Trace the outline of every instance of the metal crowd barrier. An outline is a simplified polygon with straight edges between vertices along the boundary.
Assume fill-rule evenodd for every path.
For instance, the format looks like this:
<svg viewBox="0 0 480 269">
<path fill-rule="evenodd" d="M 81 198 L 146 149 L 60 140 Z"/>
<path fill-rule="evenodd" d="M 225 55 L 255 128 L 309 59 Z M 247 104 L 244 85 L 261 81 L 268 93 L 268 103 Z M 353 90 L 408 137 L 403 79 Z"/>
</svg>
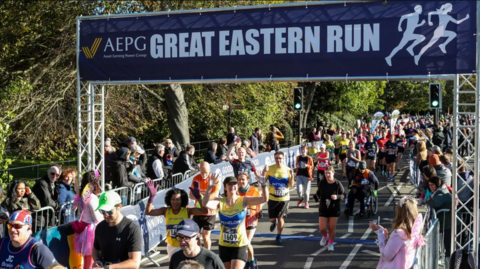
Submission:
<svg viewBox="0 0 480 269">
<path fill-rule="evenodd" d="M 433 269 L 437 269 L 439 265 L 438 263 L 439 257 L 439 242 L 440 244 L 439 235 L 439 225 L 440 223 L 438 219 L 434 219 L 424 236 L 426 244 L 418 249 L 417 258 L 418 265 L 416 268 L 422 269 L 424 268 Z"/>
<path fill-rule="evenodd" d="M 437 218 L 442 225 L 443 229 L 439 231 L 440 238 L 439 239 L 439 249 L 438 247 L 439 253 L 439 262 L 443 265 L 449 264 L 448 263 L 448 261 L 451 253 L 445 253 L 444 237 L 447 236 L 451 236 L 451 234 L 445 235 L 445 218 L 446 214 L 450 214 L 451 209 L 443 209 L 436 211 L 436 214 Z M 442 216 L 440 220 L 439 216 L 442 215 Z M 442 214 L 439 213 L 444 213 Z"/>
<path fill-rule="evenodd" d="M 184 179 L 185 177 L 181 173 L 177 173 L 172 176 L 172 187 L 176 185 L 177 184 L 181 183 Z M 188 170 L 185 174 L 189 173 L 190 170 Z"/>
<path fill-rule="evenodd" d="M 74 200 L 67 202 L 60 207 L 58 214 L 58 219 L 59 225 L 62 225 L 77 220 L 79 217 L 79 210 L 76 210 L 76 209 L 74 205 Z"/>
<path fill-rule="evenodd" d="M 187 179 L 189 176 L 190 178 L 191 170 L 187 170 L 183 175 L 183 179 Z"/>
<path fill-rule="evenodd" d="M 55 211 L 53 207 L 47 206 L 48 207 L 43 207 L 38 210 L 36 210 L 31 213 L 33 225 L 32 229 L 33 233 L 50 228 L 51 227 L 57 226 L 56 219 Z"/>
<path fill-rule="evenodd" d="M 132 189 L 128 187 L 121 187 L 113 189 L 111 191 L 117 192 L 120 196 L 122 200 L 122 205 L 125 206 L 132 204 L 131 203 Z"/>
</svg>

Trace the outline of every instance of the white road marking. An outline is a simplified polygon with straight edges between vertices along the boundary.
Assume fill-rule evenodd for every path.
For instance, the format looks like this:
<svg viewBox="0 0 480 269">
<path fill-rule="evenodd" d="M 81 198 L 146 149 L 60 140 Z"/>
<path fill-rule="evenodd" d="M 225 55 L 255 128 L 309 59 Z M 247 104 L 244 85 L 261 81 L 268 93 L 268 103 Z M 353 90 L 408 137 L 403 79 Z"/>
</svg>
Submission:
<svg viewBox="0 0 480 269">
<path fill-rule="evenodd" d="M 315 256 L 314 257 L 325 251 L 327 248 L 327 246 L 323 247 L 315 252 L 311 254 L 311 256 Z M 350 236 L 351 234 L 352 233 L 348 233 L 344 235 L 339 238 L 344 239 Z M 334 245 L 336 244 L 338 243 L 334 243 Z M 308 260 L 307 261 L 308 263 Z"/>
<path fill-rule="evenodd" d="M 385 207 L 388 207 L 392 202 L 397 194 L 400 194 L 400 189 L 403 185 L 403 183 L 399 184 L 401 185 L 395 187 L 395 189 L 389 188 L 392 193 L 392 194 L 388 200 L 385 204 Z"/>
<path fill-rule="evenodd" d="M 342 264 L 340 268 L 341 269 L 346 269 L 349 265 L 359 250 L 361 248 L 362 244 L 356 244 L 355 246 L 347 258 Z M 373 230 L 369 227 L 361 238 L 361 240 L 365 240 L 369 235 L 372 231 Z"/>
<path fill-rule="evenodd" d="M 312 257 L 309 257 L 306 262 L 304 268 L 305 269 L 310 269 L 311 265 L 312 265 L 313 259 Z"/>
<path fill-rule="evenodd" d="M 349 217 L 348 232 L 349 233 L 353 233 L 354 225 L 354 215 L 358 214 L 359 212 L 359 210 L 355 211 L 352 215 L 352 216 Z"/>
<path fill-rule="evenodd" d="M 350 236 L 351 234 L 352 233 L 348 233 L 339 238 L 344 239 Z"/>
<path fill-rule="evenodd" d="M 387 185 L 382 187 L 377 190 L 378 192 L 386 188 L 389 188 L 387 187 L 394 185 L 390 183 L 388 184 Z"/>
<path fill-rule="evenodd" d="M 374 251 L 368 250 L 362 250 L 363 253 L 365 253 L 376 256 L 380 257 L 382 255 L 379 253 Z"/>
</svg>

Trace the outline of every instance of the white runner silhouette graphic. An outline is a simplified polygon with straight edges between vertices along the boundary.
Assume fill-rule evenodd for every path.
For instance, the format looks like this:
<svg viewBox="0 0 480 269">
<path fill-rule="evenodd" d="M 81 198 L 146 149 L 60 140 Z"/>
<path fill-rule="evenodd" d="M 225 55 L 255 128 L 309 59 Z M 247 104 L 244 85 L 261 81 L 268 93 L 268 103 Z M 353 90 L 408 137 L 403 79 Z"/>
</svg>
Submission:
<svg viewBox="0 0 480 269">
<path fill-rule="evenodd" d="M 414 55 L 413 48 L 425 40 L 425 36 L 417 34 L 414 34 L 414 30 L 419 27 L 425 24 L 425 19 L 419 25 L 419 17 L 423 10 L 421 5 L 416 5 L 414 8 L 415 12 L 408 14 L 402 16 L 399 22 L 398 29 L 399 32 L 402 32 L 402 28 L 401 26 L 403 21 L 407 19 L 407 26 L 402 39 L 397 47 L 394 48 L 388 57 L 384 58 L 389 66 L 393 66 L 391 60 L 395 54 L 406 46 L 409 41 L 415 41 L 406 49 L 413 57 Z"/>
<path fill-rule="evenodd" d="M 465 18 L 460 20 L 456 20 L 447 14 L 452 11 L 453 7 L 451 3 L 447 3 L 443 5 L 437 11 L 429 12 L 428 17 L 428 22 L 431 27 L 433 24 L 431 21 L 431 15 L 439 15 L 439 26 L 435 29 L 434 34 L 432 38 L 428 44 L 424 46 L 418 55 L 414 56 L 415 64 L 418 65 L 420 59 L 423 54 L 438 41 L 441 37 L 447 37 L 447 39 L 444 43 L 439 45 L 439 47 L 443 53 L 447 53 L 446 47 L 457 35 L 455 32 L 446 30 L 446 28 L 449 22 L 457 23 L 457 25 L 469 19 L 469 14 L 467 14 Z"/>
</svg>

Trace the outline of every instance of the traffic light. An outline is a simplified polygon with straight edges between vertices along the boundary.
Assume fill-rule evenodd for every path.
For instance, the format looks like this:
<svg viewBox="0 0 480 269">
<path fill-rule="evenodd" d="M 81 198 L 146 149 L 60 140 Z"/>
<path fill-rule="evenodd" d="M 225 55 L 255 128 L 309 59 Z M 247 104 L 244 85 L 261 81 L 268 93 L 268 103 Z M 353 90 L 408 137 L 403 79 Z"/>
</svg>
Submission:
<svg viewBox="0 0 480 269">
<path fill-rule="evenodd" d="M 430 109 L 439 109 L 441 108 L 442 100 L 442 95 L 441 84 L 439 83 L 431 83 L 429 84 L 430 96 Z"/>
<path fill-rule="evenodd" d="M 303 87 L 296 87 L 298 88 L 294 88 L 294 103 L 293 101 L 294 110 L 301 111 L 303 107 Z"/>
</svg>

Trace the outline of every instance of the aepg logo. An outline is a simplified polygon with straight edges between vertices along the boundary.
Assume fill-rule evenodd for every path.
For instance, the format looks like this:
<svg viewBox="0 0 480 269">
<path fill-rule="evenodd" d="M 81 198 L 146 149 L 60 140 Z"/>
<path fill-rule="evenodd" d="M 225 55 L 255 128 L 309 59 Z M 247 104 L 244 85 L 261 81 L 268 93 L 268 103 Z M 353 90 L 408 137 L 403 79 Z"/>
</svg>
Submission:
<svg viewBox="0 0 480 269">
<path fill-rule="evenodd" d="M 101 43 L 102 39 L 103 38 L 96 38 L 93 44 L 90 48 L 88 47 L 82 47 L 82 49 L 87 58 L 88 59 L 92 59 L 95 55 Z"/>
</svg>

